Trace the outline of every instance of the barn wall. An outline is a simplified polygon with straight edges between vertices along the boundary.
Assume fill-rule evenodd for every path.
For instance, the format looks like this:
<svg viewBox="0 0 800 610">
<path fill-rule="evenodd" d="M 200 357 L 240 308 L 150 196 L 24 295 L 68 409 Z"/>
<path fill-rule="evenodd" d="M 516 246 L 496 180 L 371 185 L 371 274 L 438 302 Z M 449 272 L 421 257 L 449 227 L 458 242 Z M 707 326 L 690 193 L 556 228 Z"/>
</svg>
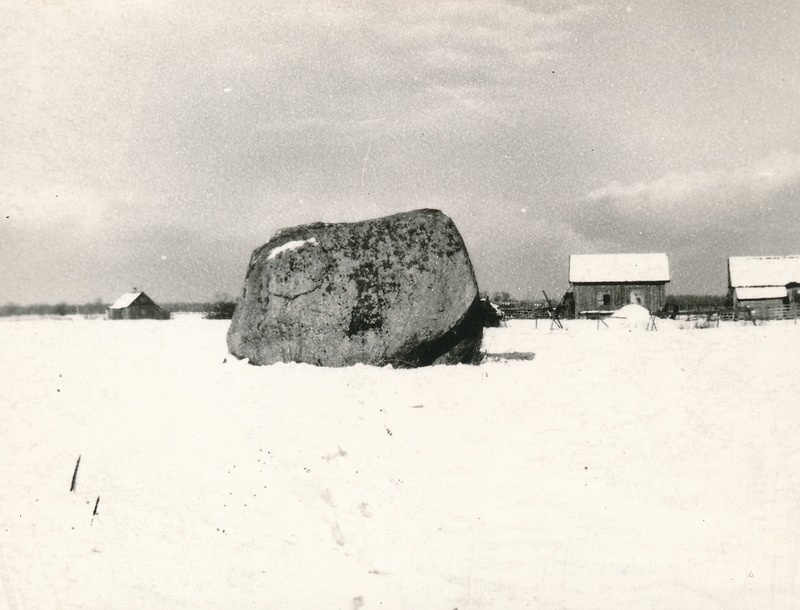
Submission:
<svg viewBox="0 0 800 610">
<path fill-rule="evenodd" d="M 167 311 L 154 304 L 150 305 L 138 306 L 135 305 L 126 309 L 131 313 L 129 319 L 167 319 L 171 316 Z"/>
<path fill-rule="evenodd" d="M 123 309 L 108 309 L 108 319 L 115 320 L 125 319 L 126 320 L 149 319 L 170 319 L 170 312 L 161 308 L 156 305 L 149 306 L 138 306 L 134 305 Z"/>
<path fill-rule="evenodd" d="M 735 295 L 735 288 L 729 286 L 729 296 L 734 307 L 779 307 L 785 305 L 800 304 L 800 284 L 793 282 L 786 285 L 787 293 L 786 298 L 780 299 L 737 299 Z"/>
<path fill-rule="evenodd" d="M 788 299 L 738 299 L 736 305 L 737 307 L 746 308 L 753 310 L 763 311 L 769 308 L 780 307 L 789 304 Z"/>
<path fill-rule="evenodd" d="M 630 293 L 635 290 L 641 293 L 643 300 L 642 305 L 652 312 L 660 310 L 664 307 L 666 299 L 665 283 L 608 283 L 596 284 L 574 284 L 574 289 L 577 312 L 586 311 L 614 311 L 630 303 Z M 598 304 L 598 294 L 608 294 L 611 302 L 607 305 Z"/>
</svg>

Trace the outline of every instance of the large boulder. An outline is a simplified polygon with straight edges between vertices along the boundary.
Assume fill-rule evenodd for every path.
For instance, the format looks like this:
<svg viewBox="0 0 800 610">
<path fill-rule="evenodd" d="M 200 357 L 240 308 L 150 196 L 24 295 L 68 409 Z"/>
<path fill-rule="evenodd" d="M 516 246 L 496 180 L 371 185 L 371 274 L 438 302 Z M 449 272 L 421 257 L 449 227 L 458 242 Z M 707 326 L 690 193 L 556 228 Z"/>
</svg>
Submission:
<svg viewBox="0 0 800 610">
<path fill-rule="evenodd" d="M 325 366 L 345 366 L 357 363 L 411 367 L 435 364 L 470 363 L 477 359 L 482 338 L 483 318 L 474 272 L 462 238 L 453 222 L 438 210 L 424 209 L 361 222 L 336 224 L 317 223 L 281 230 L 252 254 L 241 299 L 235 311 L 227 338 L 229 352 L 254 364 L 301 362 Z"/>
</svg>

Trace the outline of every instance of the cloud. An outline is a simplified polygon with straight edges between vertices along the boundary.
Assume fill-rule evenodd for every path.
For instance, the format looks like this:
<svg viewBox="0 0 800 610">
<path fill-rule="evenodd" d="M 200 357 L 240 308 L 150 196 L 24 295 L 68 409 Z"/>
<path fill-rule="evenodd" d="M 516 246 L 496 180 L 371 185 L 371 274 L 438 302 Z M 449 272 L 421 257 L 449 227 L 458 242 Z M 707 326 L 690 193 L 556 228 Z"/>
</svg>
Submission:
<svg viewBox="0 0 800 610">
<path fill-rule="evenodd" d="M 734 168 L 682 173 L 670 173 L 654 180 L 625 184 L 615 181 L 587 193 L 577 211 L 575 225 L 586 235 L 624 240 L 636 236 L 659 237 L 673 243 L 716 235 L 720 231 L 731 233 L 746 233 L 754 222 L 771 222 L 780 218 L 783 222 L 798 218 L 798 198 L 800 194 L 800 154 L 782 150 L 750 164 Z"/>
<path fill-rule="evenodd" d="M 288 3 L 275 12 L 264 9 L 260 15 L 235 9 L 203 15 L 202 19 L 187 19 L 185 11 L 175 16 L 171 42 L 161 41 L 160 54 L 171 55 L 154 68 L 164 74 L 151 83 L 152 98 L 169 107 L 171 101 L 186 101 L 185 92 L 203 102 L 198 108 L 222 111 L 219 91 L 229 87 L 238 93 L 239 108 L 253 115 L 255 126 L 267 130 L 271 128 L 300 130 L 325 125 L 347 130 L 381 117 L 395 130 L 451 127 L 456 119 L 465 122 L 507 118 L 520 84 L 539 78 L 538 66 L 559 56 L 569 38 L 568 26 L 588 14 L 585 7 L 566 8 L 546 14 L 503 3 L 440 2 L 436 3 L 365 3 L 338 5 Z M 202 51 L 209 37 L 215 37 L 216 56 L 210 57 Z M 184 91 L 159 87 L 177 81 L 192 86 Z M 161 18 L 155 20 L 161 29 L 171 29 Z M 185 118 L 190 119 L 194 112 L 190 106 Z"/>
<path fill-rule="evenodd" d="M 615 181 L 604 187 L 591 191 L 585 198 L 590 201 L 598 201 L 611 200 L 633 204 L 667 205 L 678 204 L 685 206 L 697 205 L 701 197 L 714 193 L 718 197 L 747 190 L 755 195 L 765 195 L 798 182 L 800 178 L 800 155 L 785 151 L 781 151 L 748 166 L 727 170 L 719 170 L 711 172 L 697 171 L 683 174 L 671 173 L 652 181 L 623 185 Z"/>
<path fill-rule="evenodd" d="M 556 10 L 532 10 L 529 5 L 490 2 L 372 3 L 273 2 L 254 6 L 233 2 L 201 6 L 181 1 L 168 4 L 149 2 L 89 8 L 43 5 L 36 10 L 13 13 L 8 62 L 2 69 L 10 85 L 0 97 L 5 113 L 0 119 L 0 152 L 15 165 L 13 179 L 0 169 L 0 182 L 10 184 L 6 201 L 43 219 L 50 217 L 47 193 L 60 187 L 87 195 L 70 200 L 76 215 L 87 215 L 83 201 L 103 201 L 112 220 L 219 226 L 221 220 L 246 217 L 268 206 L 277 221 L 298 216 L 296 203 L 302 199 L 315 205 L 375 192 L 389 193 L 385 206 L 390 212 L 399 186 L 422 177 L 433 182 L 423 187 L 435 196 L 464 174 L 479 174 L 485 162 L 466 148 L 496 138 L 497 130 L 521 130 L 542 119 L 535 109 L 540 81 L 551 76 L 548 66 L 569 50 L 570 29 L 593 15 L 592 5 L 561 4 Z M 121 200 L 120 193 L 130 193 L 136 208 Z"/>
</svg>

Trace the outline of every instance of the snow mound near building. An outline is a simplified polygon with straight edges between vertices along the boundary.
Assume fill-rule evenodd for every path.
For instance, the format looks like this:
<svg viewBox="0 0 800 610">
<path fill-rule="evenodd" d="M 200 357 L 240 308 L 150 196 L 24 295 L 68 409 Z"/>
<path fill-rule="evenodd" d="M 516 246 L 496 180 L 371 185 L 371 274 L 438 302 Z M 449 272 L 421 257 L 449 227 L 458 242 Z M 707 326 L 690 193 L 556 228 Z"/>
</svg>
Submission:
<svg viewBox="0 0 800 610">
<path fill-rule="evenodd" d="M 646 329 L 650 320 L 651 315 L 648 309 L 638 304 L 628 304 L 613 313 L 607 320 L 611 322 L 610 326 L 620 328 L 626 328 L 630 329 L 637 328 Z"/>
</svg>

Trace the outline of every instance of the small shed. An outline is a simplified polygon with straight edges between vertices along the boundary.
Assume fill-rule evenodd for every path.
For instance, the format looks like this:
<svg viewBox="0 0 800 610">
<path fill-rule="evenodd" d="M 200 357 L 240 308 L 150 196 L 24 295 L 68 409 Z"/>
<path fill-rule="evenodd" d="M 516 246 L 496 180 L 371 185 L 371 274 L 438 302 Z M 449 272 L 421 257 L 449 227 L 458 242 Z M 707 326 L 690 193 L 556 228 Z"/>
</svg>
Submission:
<svg viewBox="0 0 800 610">
<path fill-rule="evenodd" d="M 785 256 L 766 256 L 728 257 L 728 293 L 734 307 L 765 308 L 800 304 L 800 255 L 789 255 Z"/>
<path fill-rule="evenodd" d="M 108 308 L 107 316 L 109 320 L 119 320 L 152 319 L 163 320 L 170 319 L 171 313 L 158 305 L 147 295 L 143 292 L 139 291 L 133 291 L 124 294 Z"/>
<path fill-rule="evenodd" d="M 669 264 L 667 255 L 663 253 L 625 253 L 621 254 L 602 254 L 570 255 L 569 279 L 574 295 L 576 314 L 611 312 L 631 303 L 640 305 L 653 312 L 663 309 L 666 301 L 666 285 L 670 280 Z"/>
</svg>

